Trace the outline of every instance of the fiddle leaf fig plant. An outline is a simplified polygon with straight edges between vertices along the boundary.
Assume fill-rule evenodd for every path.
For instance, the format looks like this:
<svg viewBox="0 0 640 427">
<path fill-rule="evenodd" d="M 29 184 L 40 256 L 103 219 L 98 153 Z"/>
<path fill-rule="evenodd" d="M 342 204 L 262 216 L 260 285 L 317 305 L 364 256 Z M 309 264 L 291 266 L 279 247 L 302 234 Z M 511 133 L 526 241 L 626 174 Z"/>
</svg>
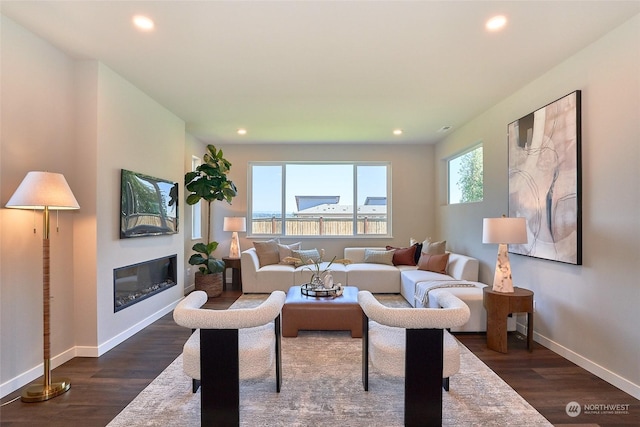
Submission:
<svg viewBox="0 0 640 427">
<path fill-rule="evenodd" d="M 213 257 L 212 252 L 218 247 L 218 242 L 211 241 L 211 202 L 225 200 L 229 205 L 237 193 L 236 185 L 227 177 L 231 167 L 231 163 L 223 157 L 223 152 L 211 144 L 207 146 L 207 150 L 203 157 L 203 163 L 194 170 L 185 174 L 185 187 L 189 192 L 186 199 L 187 204 L 194 205 L 203 199 L 207 204 L 207 221 L 206 244 L 202 243 L 195 244 L 192 249 L 196 252 L 189 260 L 190 265 L 200 265 L 199 271 L 203 274 L 222 272 L 224 268 L 224 262 Z"/>
<path fill-rule="evenodd" d="M 189 265 L 200 266 L 199 270 L 203 275 L 214 273 L 223 272 L 225 265 L 224 261 L 213 257 L 212 253 L 217 249 L 218 242 L 213 241 L 207 244 L 201 243 L 194 244 L 193 249 L 196 253 L 191 256 L 189 260 Z"/>
</svg>

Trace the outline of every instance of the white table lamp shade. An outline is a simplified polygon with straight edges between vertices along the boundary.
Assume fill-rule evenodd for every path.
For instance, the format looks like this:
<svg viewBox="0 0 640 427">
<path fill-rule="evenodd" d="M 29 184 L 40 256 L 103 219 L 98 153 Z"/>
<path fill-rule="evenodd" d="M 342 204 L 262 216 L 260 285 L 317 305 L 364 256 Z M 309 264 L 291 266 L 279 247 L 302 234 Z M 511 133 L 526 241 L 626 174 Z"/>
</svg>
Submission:
<svg viewBox="0 0 640 427">
<path fill-rule="evenodd" d="M 51 210 L 66 210 L 79 209 L 79 205 L 66 180 L 62 174 L 48 172 L 30 171 L 25 177 L 5 206 L 8 208 L 25 209 L 45 209 L 46 206 Z"/>
<path fill-rule="evenodd" d="M 502 243 L 511 244 L 518 244 L 527 243 L 526 222 L 526 218 L 513 218 L 503 217 L 501 218 L 484 218 L 483 223 L 483 243 L 491 243 L 498 244 Z"/>
<path fill-rule="evenodd" d="M 242 232 L 246 231 L 246 217 L 224 217 L 223 231 Z"/>
</svg>

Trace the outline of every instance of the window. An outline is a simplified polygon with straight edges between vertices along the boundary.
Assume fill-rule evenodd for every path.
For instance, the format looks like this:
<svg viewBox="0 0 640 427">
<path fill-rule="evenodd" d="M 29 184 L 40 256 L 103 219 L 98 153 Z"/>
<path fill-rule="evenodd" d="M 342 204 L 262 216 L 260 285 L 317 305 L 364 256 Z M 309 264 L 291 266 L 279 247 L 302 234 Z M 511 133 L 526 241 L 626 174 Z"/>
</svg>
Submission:
<svg viewBox="0 0 640 427">
<path fill-rule="evenodd" d="M 202 216 L 201 201 L 192 206 L 191 211 L 192 216 L 191 219 L 191 226 L 192 238 L 193 240 L 202 238 Z M 191 166 L 191 170 L 194 171 L 201 163 L 201 159 L 195 156 L 192 156 Z"/>
<path fill-rule="evenodd" d="M 359 236 L 374 235 L 378 237 L 390 235 L 389 195 L 390 189 L 390 164 L 386 162 L 372 163 L 317 163 L 307 162 L 285 163 L 267 163 L 257 162 L 249 164 L 250 177 L 249 200 L 249 216 L 251 220 L 249 231 L 250 235 L 281 236 Z"/>
<path fill-rule="evenodd" d="M 483 148 L 481 144 L 476 146 L 467 151 L 462 154 L 452 158 L 448 162 L 449 204 L 465 203 L 483 201 Z"/>
</svg>

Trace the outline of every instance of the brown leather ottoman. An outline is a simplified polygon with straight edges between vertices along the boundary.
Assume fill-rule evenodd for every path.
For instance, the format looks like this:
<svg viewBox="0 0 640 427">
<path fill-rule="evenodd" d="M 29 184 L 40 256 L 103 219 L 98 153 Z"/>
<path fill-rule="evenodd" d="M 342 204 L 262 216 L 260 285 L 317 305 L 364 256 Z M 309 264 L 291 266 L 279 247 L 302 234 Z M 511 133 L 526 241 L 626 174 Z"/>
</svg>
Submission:
<svg viewBox="0 0 640 427">
<path fill-rule="evenodd" d="M 293 286 L 288 291 L 285 303 L 282 309 L 282 337 L 297 337 L 299 330 L 350 330 L 352 338 L 362 338 L 362 311 L 357 301 L 358 288 L 351 286 L 344 287 L 343 295 L 336 297 L 311 297 L 302 294 L 300 286 Z"/>
</svg>

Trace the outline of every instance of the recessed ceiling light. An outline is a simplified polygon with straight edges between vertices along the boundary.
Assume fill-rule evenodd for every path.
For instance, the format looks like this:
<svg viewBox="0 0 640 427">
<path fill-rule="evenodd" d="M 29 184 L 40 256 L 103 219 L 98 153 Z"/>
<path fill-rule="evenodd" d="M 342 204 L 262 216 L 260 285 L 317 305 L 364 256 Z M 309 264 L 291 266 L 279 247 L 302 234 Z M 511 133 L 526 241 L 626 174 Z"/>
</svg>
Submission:
<svg viewBox="0 0 640 427">
<path fill-rule="evenodd" d="M 394 135 L 402 135 L 403 133 L 402 129 L 394 129 L 393 132 Z"/>
<path fill-rule="evenodd" d="M 154 29 L 154 22 L 149 18 L 145 16 L 141 15 L 137 15 L 133 17 L 133 22 L 136 27 L 141 30 L 146 31 L 150 31 Z"/>
<path fill-rule="evenodd" d="M 241 135 L 245 135 L 247 132 L 247 130 L 242 128 L 241 128 L 237 130 L 237 134 Z"/>
<path fill-rule="evenodd" d="M 505 27 L 507 21 L 506 17 L 502 15 L 498 15 L 491 18 L 487 21 L 485 26 L 487 30 L 492 31 L 497 31 Z"/>
</svg>

